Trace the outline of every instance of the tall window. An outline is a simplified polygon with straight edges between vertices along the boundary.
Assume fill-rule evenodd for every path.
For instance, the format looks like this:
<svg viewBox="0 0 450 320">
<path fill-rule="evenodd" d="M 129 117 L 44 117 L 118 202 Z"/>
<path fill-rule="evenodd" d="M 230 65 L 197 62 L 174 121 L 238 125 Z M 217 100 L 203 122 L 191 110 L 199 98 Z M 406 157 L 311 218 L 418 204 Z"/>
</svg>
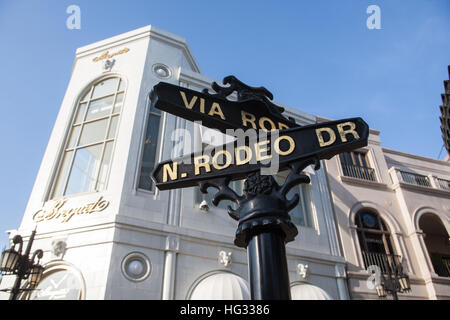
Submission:
<svg viewBox="0 0 450 320">
<path fill-rule="evenodd" d="M 386 266 L 392 266 L 400 263 L 399 256 L 395 255 L 391 241 L 391 236 L 389 230 L 383 220 L 376 213 L 364 210 L 356 214 L 355 223 L 357 227 L 358 240 L 361 248 L 366 269 L 369 265 L 377 265 L 384 271 Z"/>
<path fill-rule="evenodd" d="M 374 169 L 370 167 L 367 157 L 366 153 L 362 152 L 347 152 L 339 154 L 339 155 L 343 172 L 343 175 L 365 180 L 375 181 Z"/>
<path fill-rule="evenodd" d="M 52 198 L 84 192 L 103 191 L 106 187 L 120 113 L 123 105 L 125 83 L 118 77 L 104 79 L 90 87 L 81 98 L 78 103 L 74 119 L 65 146 L 64 152 L 52 193 Z"/>
<path fill-rule="evenodd" d="M 151 173 L 154 168 L 155 164 L 157 147 L 158 141 L 158 135 L 161 118 L 161 110 L 154 108 L 151 103 L 149 112 L 145 138 L 144 139 L 144 145 L 142 161 L 139 182 L 138 188 L 150 191 L 152 187 Z"/>
</svg>

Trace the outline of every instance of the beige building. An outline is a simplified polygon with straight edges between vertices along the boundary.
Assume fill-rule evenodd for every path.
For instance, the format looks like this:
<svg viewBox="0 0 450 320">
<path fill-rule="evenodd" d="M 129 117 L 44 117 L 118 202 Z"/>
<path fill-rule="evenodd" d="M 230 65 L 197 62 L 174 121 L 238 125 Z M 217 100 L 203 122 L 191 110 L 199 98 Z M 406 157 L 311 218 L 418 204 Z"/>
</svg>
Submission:
<svg viewBox="0 0 450 320">
<path fill-rule="evenodd" d="M 377 265 L 384 271 L 385 265 L 383 261 L 403 262 L 404 268 L 411 280 L 411 293 L 399 294 L 399 299 L 450 299 L 450 163 L 383 148 L 377 131 L 371 129 L 368 146 L 354 152 L 342 154 L 326 161 L 326 169 L 344 255 L 347 262 L 347 281 L 351 299 L 369 299 L 378 298 L 375 289 L 369 289 L 367 268 L 371 265 Z"/>
</svg>

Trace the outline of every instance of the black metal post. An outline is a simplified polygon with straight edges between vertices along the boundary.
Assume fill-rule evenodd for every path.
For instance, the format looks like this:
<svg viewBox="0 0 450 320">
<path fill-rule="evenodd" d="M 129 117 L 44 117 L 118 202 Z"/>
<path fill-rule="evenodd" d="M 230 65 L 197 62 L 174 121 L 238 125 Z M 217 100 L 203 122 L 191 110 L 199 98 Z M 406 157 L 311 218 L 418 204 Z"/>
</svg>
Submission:
<svg viewBox="0 0 450 320">
<path fill-rule="evenodd" d="M 397 290 L 398 290 L 397 284 L 398 280 L 397 276 L 398 275 L 394 274 L 394 278 L 391 270 L 389 266 L 388 271 L 388 273 L 389 279 L 388 279 L 390 291 L 393 297 L 393 300 L 398 300 Z"/>
<path fill-rule="evenodd" d="M 29 256 L 36 232 L 36 230 L 33 230 L 30 237 L 24 254 L 20 256 L 19 263 L 16 280 L 15 280 L 13 288 L 11 290 L 10 300 L 17 300 L 20 290 L 21 283 L 24 278 L 29 270 L 30 265 Z"/>
<path fill-rule="evenodd" d="M 285 244 L 294 240 L 298 232 L 296 226 L 292 223 L 288 212 L 299 203 L 299 195 L 295 196 L 291 199 L 287 199 L 286 195 L 292 187 L 300 183 L 310 183 L 309 177 L 298 173 L 309 164 L 316 164 L 316 169 L 319 169 L 319 162 L 313 159 L 291 164 L 291 171 L 283 185 L 279 187 L 272 175 L 262 175 L 258 172 L 249 175 L 244 183 L 243 196 L 239 196 L 228 187 L 229 179 L 205 182 L 201 185 L 202 192 L 206 192 L 210 185 L 220 190 L 213 199 L 213 204 L 217 205 L 221 200 L 228 199 L 236 202 L 239 206 L 237 210 L 232 210 L 230 206 L 227 211 L 231 217 L 239 221 L 234 242 L 238 247 L 247 248 L 251 297 L 254 300 L 289 300 L 291 297 Z"/>
<path fill-rule="evenodd" d="M 291 300 L 287 263 L 285 246 L 283 233 L 274 229 L 273 231 L 260 233 L 252 237 L 247 246 L 251 298 L 254 300 Z"/>
</svg>

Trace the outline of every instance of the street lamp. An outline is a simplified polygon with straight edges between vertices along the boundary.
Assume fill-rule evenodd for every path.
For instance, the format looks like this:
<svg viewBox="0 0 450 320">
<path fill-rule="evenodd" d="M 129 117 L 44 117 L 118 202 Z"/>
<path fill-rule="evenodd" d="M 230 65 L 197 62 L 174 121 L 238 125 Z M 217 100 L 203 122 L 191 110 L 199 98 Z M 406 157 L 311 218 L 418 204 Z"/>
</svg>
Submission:
<svg viewBox="0 0 450 320">
<path fill-rule="evenodd" d="M 0 270 L 3 275 L 17 275 L 13 288 L 4 290 L 11 292 L 10 300 L 16 300 L 20 292 L 26 290 L 33 290 L 42 278 L 44 267 L 39 264 L 40 260 L 43 256 L 43 251 L 39 249 L 35 251 L 30 260 L 30 253 L 33 241 L 36 233 L 36 229 L 32 231 L 32 232 L 24 254 L 22 254 L 23 240 L 21 236 L 19 235 L 14 236 L 13 241 L 13 246 L 7 250 L 3 251 L 0 264 Z M 31 287 L 30 289 L 22 289 L 20 288 L 22 280 L 26 280 L 27 278 Z M 37 257 L 37 263 L 34 262 Z M 18 245 L 18 249 L 16 249 L 16 245 Z"/>
<path fill-rule="evenodd" d="M 394 300 L 398 300 L 398 292 L 402 293 L 406 293 L 411 291 L 410 282 L 409 278 L 407 274 L 403 272 L 403 267 L 401 263 L 395 265 L 392 269 L 386 260 L 384 262 L 385 268 L 387 271 L 387 278 L 384 273 L 381 273 L 381 282 L 376 286 L 376 290 L 379 297 L 383 298 L 387 297 L 388 292 L 392 295 Z"/>
</svg>

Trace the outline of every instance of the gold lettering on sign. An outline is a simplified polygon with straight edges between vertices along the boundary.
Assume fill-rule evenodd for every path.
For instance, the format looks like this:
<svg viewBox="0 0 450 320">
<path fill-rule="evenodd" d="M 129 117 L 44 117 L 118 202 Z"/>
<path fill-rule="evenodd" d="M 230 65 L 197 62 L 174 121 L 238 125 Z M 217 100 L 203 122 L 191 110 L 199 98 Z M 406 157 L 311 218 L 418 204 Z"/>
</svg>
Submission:
<svg viewBox="0 0 450 320">
<path fill-rule="evenodd" d="M 334 132 L 331 128 L 323 127 L 325 128 L 322 128 L 316 129 L 316 135 L 317 135 L 320 147 L 324 147 L 330 145 L 334 143 L 336 139 L 336 136 Z M 325 141 L 323 136 L 322 134 L 323 132 L 327 132 L 329 135 L 329 140 L 327 141 Z"/>
<path fill-rule="evenodd" d="M 261 161 L 272 158 L 272 155 L 267 153 L 265 155 L 261 154 L 264 152 L 268 152 L 270 150 L 270 146 L 269 148 L 260 148 L 264 145 L 266 145 L 270 144 L 270 142 L 269 140 L 265 140 L 265 141 L 255 143 L 254 145 L 255 151 L 256 161 Z"/>
<path fill-rule="evenodd" d="M 218 170 L 222 170 L 228 167 L 231 163 L 233 159 L 232 160 L 232 155 L 226 150 L 220 150 L 213 156 L 212 163 L 214 168 Z M 221 156 L 219 155 L 223 155 L 225 158 L 225 164 L 219 164 L 218 162 L 218 158 Z"/>
<path fill-rule="evenodd" d="M 194 158 L 195 171 L 195 175 L 199 175 L 200 173 L 200 167 L 204 167 L 207 173 L 211 171 L 211 169 L 209 164 L 210 158 L 208 155 L 202 155 Z M 200 160 L 203 160 L 203 162 L 200 162 Z"/>
<path fill-rule="evenodd" d="M 247 163 L 251 160 L 252 156 L 252 150 L 247 146 L 240 146 L 235 149 L 235 153 L 236 165 L 242 165 Z M 241 151 L 244 151 L 245 155 L 245 157 L 243 160 L 241 157 Z"/>
<path fill-rule="evenodd" d="M 181 95 L 186 108 L 190 110 L 192 109 L 195 104 L 197 100 L 197 96 L 193 96 L 190 102 L 188 102 L 185 92 L 181 91 L 180 92 Z"/>
<path fill-rule="evenodd" d="M 323 127 L 325 128 L 320 128 L 315 130 L 318 140 L 320 147 L 323 147 L 331 145 L 336 142 L 336 135 L 333 129 L 328 127 Z M 360 138 L 359 133 L 355 130 L 357 125 L 353 122 L 345 122 L 336 125 L 339 136 L 342 142 L 347 142 L 347 135 L 351 134 L 355 140 Z M 326 132 L 329 135 L 327 142 L 322 134 Z"/>
<path fill-rule="evenodd" d="M 172 167 L 171 168 L 170 164 L 165 164 L 163 168 L 163 182 L 167 182 L 169 176 L 171 180 L 175 180 L 177 179 L 178 165 L 178 164 L 174 162 Z"/>
<path fill-rule="evenodd" d="M 225 120 L 225 117 L 221 109 L 220 105 L 216 102 L 214 102 L 211 107 L 210 112 L 209 111 L 208 115 L 212 116 L 216 114 L 219 115 L 222 120 Z"/>
<path fill-rule="evenodd" d="M 254 114 L 241 110 L 241 122 L 243 127 L 247 127 L 251 125 L 252 129 L 258 129 L 258 127 L 263 130 L 267 132 L 269 132 L 277 129 L 276 126 L 275 122 L 271 119 L 267 117 L 262 117 L 258 119 L 257 118 Z M 289 126 L 280 122 L 278 122 L 278 129 L 280 130 L 287 129 L 290 127 Z"/>
<path fill-rule="evenodd" d="M 346 134 L 352 134 L 355 139 L 359 139 L 360 138 L 358 134 L 355 130 L 356 126 L 355 123 L 351 122 L 344 122 L 346 123 L 338 124 L 337 126 L 342 142 L 347 142 Z M 345 130 L 344 131 L 344 127 L 349 127 L 349 129 Z"/>
<path fill-rule="evenodd" d="M 286 156 L 290 154 L 294 151 L 295 147 L 295 143 L 294 139 L 289 136 L 281 136 L 277 138 L 274 143 L 274 148 L 275 152 L 279 154 L 279 155 Z M 283 141 L 281 140 L 285 140 L 289 142 L 289 147 L 288 149 L 284 151 L 280 149 L 280 141 Z"/>
<path fill-rule="evenodd" d="M 81 215 L 90 214 L 96 212 L 100 212 L 106 209 L 109 205 L 109 201 L 103 199 L 101 196 L 96 202 L 90 203 L 84 206 L 76 208 L 62 209 L 67 201 L 66 199 L 63 199 L 56 201 L 49 211 L 42 209 L 38 210 L 33 216 L 33 220 L 38 223 L 40 222 L 52 220 L 61 219 L 61 223 L 67 222 L 75 215 Z"/>
<path fill-rule="evenodd" d="M 118 51 L 111 54 L 109 54 L 109 51 L 105 51 L 101 56 L 93 58 L 93 61 L 96 62 L 106 59 L 109 59 L 117 55 L 123 54 L 128 52 L 131 49 L 127 48 L 125 48 L 123 49 Z"/>
</svg>

